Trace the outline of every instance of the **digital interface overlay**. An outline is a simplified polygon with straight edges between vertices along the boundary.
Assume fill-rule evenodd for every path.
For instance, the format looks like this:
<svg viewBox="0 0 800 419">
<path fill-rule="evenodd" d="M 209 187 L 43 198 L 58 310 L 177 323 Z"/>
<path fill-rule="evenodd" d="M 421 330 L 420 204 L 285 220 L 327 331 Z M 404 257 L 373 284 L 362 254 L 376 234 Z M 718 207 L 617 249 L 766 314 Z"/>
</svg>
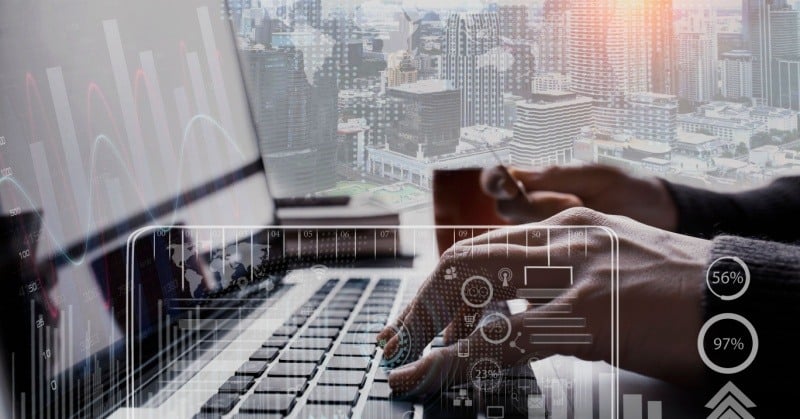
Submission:
<svg viewBox="0 0 800 419">
<path fill-rule="evenodd" d="M 548 414 L 552 417 L 579 417 L 586 412 L 599 412 L 601 418 L 618 417 L 617 369 L 594 367 L 589 362 L 558 378 L 538 382 L 535 373 L 521 374 L 505 364 L 512 355 L 523 365 L 548 358 L 554 345 L 603 346 L 616 363 L 616 243 L 614 233 L 600 227 L 511 227 L 489 233 L 495 227 L 446 228 L 424 227 L 251 227 L 175 226 L 143 228 L 129 238 L 126 291 L 115 295 L 126 330 L 126 406 L 148 406 L 126 411 L 134 417 L 146 417 L 154 412 L 193 416 L 231 375 L 253 376 L 254 384 L 238 398 L 235 412 L 252 412 L 248 397 L 260 394 L 258 389 L 277 379 L 283 358 L 293 349 L 318 349 L 316 340 L 331 340 L 319 365 L 306 377 L 310 389 L 297 396 L 286 414 L 302 416 L 305 407 L 314 406 L 313 388 L 328 388 L 325 376 L 340 348 L 363 350 L 368 363 L 364 389 L 380 382 L 380 371 L 403 365 L 420 354 L 442 345 L 441 338 L 418 337 L 419 327 L 408 328 L 396 318 L 432 270 L 431 281 L 442 285 L 441 301 L 429 307 L 431 315 L 449 319 L 446 307 L 457 306 L 475 309 L 457 317 L 474 330 L 468 338 L 453 342 L 464 365 L 461 376 L 448 378 L 437 395 L 422 404 L 423 408 L 474 414 L 479 409 L 508 411 L 509 416 Z M 567 291 L 581 280 L 583 252 L 573 252 L 568 244 L 580 243 L 606 251 L 609 277 L 596 279 L 608 285 L 604 309 L 587 318 Z M 303 300 L 285 301 L 299 287 L 310 299 L 336 304 L 348 288 L 347 278 L 374 278 L 363 292 L 354 293 L 358 306 L 351 311 L 323 308 L 321 312 Z M 408 255 L 436 255 L 437 238 L 458 241 L 469 254 L 443 257 L 434 268 L 410 268 Z M 385 360 L 375 336 L 386 323 L 397 329 L 402 349 Z M 383 291 L 375 280 L 399 280 L 398 296 L 382 309 L 371 305 L 372 293 Z M 509 300 L 528 301 L 530 311 L 512 314 L 495 304 Z M 596 342 L 591 330 L 611 329 L 611 341 Z M 370 400 L 366 393 L 351 410 L 357 418 Z M 288 365 L 294 375 L 310 364 L 299 361 Z M 383 266 L 360 268 L 365 263 L 383 260 Z M 287 280 L 281 277 L 288 271 L 300 276 Z M 263 363 L 256 372 L 243 372 L 255 364 Z M 447 325 L 434 322 L 434 330 Z"/>
</svg>

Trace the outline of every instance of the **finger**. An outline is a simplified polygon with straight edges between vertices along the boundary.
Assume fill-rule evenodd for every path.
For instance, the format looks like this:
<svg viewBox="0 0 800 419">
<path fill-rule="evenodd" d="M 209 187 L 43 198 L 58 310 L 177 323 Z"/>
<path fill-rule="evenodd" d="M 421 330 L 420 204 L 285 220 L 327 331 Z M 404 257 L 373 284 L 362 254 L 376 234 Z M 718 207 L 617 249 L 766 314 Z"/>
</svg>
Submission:
<svg viewBox="0 0 800 419">
<path fill-rule="evenodd" d="M 547 249 L 507 244 L 491 244 L 487 245 L 456 246 L 446 252 L 436 270 L 425 283 L 411 303 L 406 315 L 397 321 L 402 325 L 403 336 L 396 334 L 389 339 L 384 349 L 384 361 L 403 361 L 416 359 L 437 333 L 449 325 L 465 307 L 481 309 L 493 301 L 506 301 L 517 297 L 517 289 L 525 277 L 524 267 L 529 264 L 540 266 L 546 264 Z M 537 286 L 545 288 L 559 288 L 564 286 L 562 274 L 552 271 L 544 271 L 535 278 Z M 449 270 L 456 273 L 449 280 L 442 274 Z"/>
<path fill-rule="evenodd" d="M 377 344 L 384 349 L 390 339 L 395 336 L 402 326 L 402 319 L 407 315 L 411 308 L 411 305 L 407 305 L 403 310 L 401 314 L 396 318 L 387 324 L 387 325 L 376 337 Z"/>
<path fill-rule="evenodd" d="M 508 171 L 498 165 L 494 167 L 488 168 L 482 170 L 480 180 L 482 188 L 487 195 L 499 200 L 511 200 L 519 195 L 519 188 L 515 184 L 516 180 L 509 177 Z"/>
<path fill-rule="evenodd" d="M 627 177 L 621 170 L 613 167 L 600 165 L 588 165 L 584 166 L 570 166 L 564 167 L 554 166 L 542 171 L 531 171 L 514 168 L 509 169 L 512 176 L 523 183 L 527 191 L 552 191 L 573 194 L 579 196 L 592 196 L 603 193 L 605 189 L 622 178 Z"/>
<path fill-rule="evenodd" d="M 525 258 L 525 249 L 516 245 L 493 244 L 491 245 L 455 245 L 444 254 L 436 268 L 427 279 L 411 302 L 403 317 L 397 319 L 393 327 L 388 327 L 378 334 L 379 340 L 388 339 L 384 349 L 384 361 L 403 362 L 408 359 L 416 359 L 435 335 L 451 323 L 463 306 L 481 308 L 495 300 L 507 300 L 515 297 L 514 285 L 498 279 L 497 273 L 500 267 L 518 265 L 510 260 Z M 507 255 L 504 265 L 495 255 Z M 405 334 L 398 337 L 398 330 Z M 538 254 L 537 258 L 543 258 L 543 254 Z"/>
<path fill-rule="evenodd" d="M 583 359 L 596 359 L 591 350 L 591 345 L 574 343 L 577 336 L 591 336 L 587 329 L 538 326 L 548 324 L 543 320 L 556 318 L 552 311 L 544 307 L 508 317 L 504 316 L 486 324 L 467 338 L 469 344 L 453 345 L 434 351 L 417 361 L 392 371 L 389 376 L 389 384 L 395 394 L 402 395 L 419 395 L 432 394 L 452 385 L 470 382 L 478 387 L 485 386 L 482 390 L 490 390 L 502 380 L 503 370 L 525 363 L 533 358 L 542 359 L 555 354 L 576 356 Z"/>
</svg>

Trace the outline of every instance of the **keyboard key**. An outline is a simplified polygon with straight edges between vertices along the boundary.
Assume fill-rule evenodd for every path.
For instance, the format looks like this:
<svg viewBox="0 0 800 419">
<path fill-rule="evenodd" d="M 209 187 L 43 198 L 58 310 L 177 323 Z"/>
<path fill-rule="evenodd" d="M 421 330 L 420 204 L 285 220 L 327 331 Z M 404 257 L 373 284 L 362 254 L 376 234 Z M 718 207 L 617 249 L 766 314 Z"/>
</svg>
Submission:
<svg viewBox="0 0 800 419">
<path fill-rule="evenodd" d="M 295 396 L 290 394 L 256 393 L 245 399 L 239 410 L 240 412 L 249 413 L 274 413 L 287 414 L 291 410 L 295 403 Z"/>
<path fill-rule="evenodd" d="M 287 344 L 289 339 L 286 337 L 272 336 L 266 340 L 262 346 L 264 347 L 283 348 Z"/>
<path fill-rule="evenodd" d="M 317 367 L 317 363 L 295 363 L 279 362 L 268 372 L 268 377 L 303 377 L 309 379 L 315 374 Z"/>
<path fill-rule="evenodd" d="M 338 328 L 309 328 L 302 332 L 300 336 L 301 338 L 306 337 L 313 337 L 336 338 L 341 330 Z"/>
<path fill-rule="evenodd" d="M 337 404 L 354 405 L 357 401 L 360 395 L 357 387 L 345 386 L 331 386 L 319 385 L 312 389 L 309 396 L 309 403 L 318 404 Z"/>
<path fill-rule="evenodd" d="M 367 418 L 396 419 L 402 419 L 410 417 L 413 417 L 413 413 L 405 414 L 408 412 L 414 412 L 413 404 L 406 402 L 388 401 L 368 400 L 363 411 L 362 417 Z"/>
<path fill-rule="evenodd" d="M 370 400 L 376 399 L 381 400 L 387 400 L 391 398 L 392 390 L 387 382 L 373 382 L 368 396 Z"/>
<path fill-rule="evenodd" d="M 217 393 L 210 398 L 202 407 L 203 412 L 224 414 L 230 411 L 238 401 L 239 399 L 238 395 L 227 393 Z"/>
<path fill-rule="evenodd" d="M 349 332 L 345 334 L 342 343 L 351 344 L 376 344 L 376 338 L 375 334 L 366 334 Z"/>
<path fill-rule="evenodd" d="M 364 307 L 358 314 L 375 315 L 389 315 L 391 312 L 391 306 L 379 306 L 381 307 L 373 306 L 368 307 Z"/>
<path fill-rule="evenodd" d="M 326 338 L 299 338 L 291 344 L 290 349 L 323 349 L 328 350 L 331 346 L 334 339 Z"/>
<path fill-rule="evenodd" d="M 336 309 L 347 310 L 352 311 L 352 310 L 357 304 L 357 300 L 347 300 L 345 301 L 333 301 L 329 303 L 328 307 L 332 309 Z"/>
<path fill-rule="evenodd" d="M 342 405 L 331 405 L 309 404 L 301 409 L 297 415 L 297 419 L 349 419 L 352 413 L 352 409 L 350 406 Z"/>
<path fill-rule="evenodd" d="M 326 369 L 339 370 L 359 370 L 364 371 L 368 370 L 371 364 L 370 358 L 366 357 L 354 357 L 334 356 L 327 365 Z"/>
<path fill-rule="evenodd" d="M 298 328 L 297 326 L 289 326 L 285 325 L 280 327 L 273 332 L 273 336 L 284 336 L 291 337 L 297 332 Z"/>
<path fill-rule="evenodd" d="M 389 317 L 388 315 L 378 314 L 358 314 L 354 319 L 354 323 L 373 323 L 386 324 Z"/>
<path fill-rule="evenodd" d="M 236 375 L 260 376 L 267 368 L 268 363 L 263 361 L 247 361 L 236 371 Z"/>
<path fill-rule="evenodd" d="M 388 382 L 388 371 L 382 367 L 378 367 L 376 371 L 374 379 L 375 382 Z"/>
<path fill-rule="evenodd" d="M 319 349 L 289 349 L 280 356 L 280 362 L 307 362 L 320 363 L 326 354 L 325 350 Z"/>
<path fill-rule="evenodd" d="M 250 376 L 245 376 L 235 375 L 230 377 L 227 381 L 220 386 L 219 391 L 221 393 L 237 393 L 241 394 L 246 392 L 254 383 L 254 378 Z"/>
<path fill-rule="evenodd" d="M 257 350 L 248 358 L 252 361 L 270 361 L 274 360 L 278 352 L 278 348 L 268 347 L 262 347 Z"/>
<path fill-rule="evenodd" d="M 255 392 L 258 393 L 290 393 L 300 395 L 308 389 L 308 379 L 301 377 L 277 377 L 267 376 L 256 385 Z"/>
<path fill-rule="evenodd" d="M 334 353 L 337 357 L 338 356 L 365 357 L 370 358 L 374 356 L 376 349 L 375 344 L 364 345 L 342 344 L 338 346 Z"/>
<path fill-rule="evenodd" d="M 306 390 L 308 383 L 306 378 L 290 377 L 276 377 L 268 376 L 258 383 L 254 389 L 255 393 L 288 393 L 301 394 Z"/>
<path fill-rule="evenodd" d="M 364 333 L 376 335 L 384 329 L 385 325 L 378 323 L 359 323 L 353 325 L 349 328 L 348 332 L 355 333 Z"/>
<path fill-rule="evenodd" d="M 309 328 L 340 328 L 344 326 L 346 322 L 346 319 L 336 318 L 317 318 L 309 323 Z"/>
<path fill-rule="evenodd" d="M 346 319 L 350 317 L 351 311 L 349 310 L 323 309 L 320 313 L 319 318 L 335 318 Z"/>
<path fill-rule="evenodd" d="M 299 315 L 293 315 L 283 323 L 285 324 L 283 325 L 292 326 L 300 326 L 304 324 L 307 320 L 309 316 Z"/>
<path fill-rule="evenodd" d="M 365 371 L 343 370 L 324 370 L 319 381 L 320 384 L 336 386 L 356 386 L 361 387 L 365 383 Z"/>
</svg>

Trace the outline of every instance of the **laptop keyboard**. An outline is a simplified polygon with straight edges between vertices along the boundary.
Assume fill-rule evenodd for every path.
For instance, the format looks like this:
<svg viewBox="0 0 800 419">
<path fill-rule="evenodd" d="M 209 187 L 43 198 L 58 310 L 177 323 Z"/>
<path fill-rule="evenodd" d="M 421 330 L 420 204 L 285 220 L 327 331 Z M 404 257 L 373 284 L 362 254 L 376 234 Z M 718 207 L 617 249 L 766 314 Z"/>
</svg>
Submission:
<svg viewBox="0 0 800 419">
<path fill-rule="evenodd" d="M 414 406 L 410 403 L 390 400 L 391 393 L 386 373 L 378 367 L 374 378 L 368 384 L 368 374 L 375 364 L 376 348 L 375 336 L 387 322 L 400 287 L 400 281 L 395 279 L 380 279 L 370 292 L 360 310 L 354 311 L 371 280 L 356 278 L 349 280 L 329 299 L 339 280 L 329 280 L 255 351 L 203 406 L 197 417 L 217 417 L 238 410 L 234 417 L 282 417 L 291 414 L 298 418 L 350 418 L 353 409 L 361 398 L 367 398 L 364 417 L 387 418 L 403 418 Z M 307 395 L 306 401 L 298 407 L 300 399 Z"/>
</svg>

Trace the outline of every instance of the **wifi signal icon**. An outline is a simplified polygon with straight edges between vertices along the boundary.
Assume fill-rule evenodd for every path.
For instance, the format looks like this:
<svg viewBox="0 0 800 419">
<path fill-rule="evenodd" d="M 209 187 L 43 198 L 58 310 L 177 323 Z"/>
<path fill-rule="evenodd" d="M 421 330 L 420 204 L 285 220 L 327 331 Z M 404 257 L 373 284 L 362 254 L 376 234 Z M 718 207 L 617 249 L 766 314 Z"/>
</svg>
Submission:
<svg viewBox="0 0 800 419">
<path fill-rule="evenodd" d="M 317 264 L 312 266 L 311 265 L 310 269 L 314 274 L 318 280 L 322 280 L 326 274 L 326 273 L 328 269 L 325 265 Z"/>
</svg>

